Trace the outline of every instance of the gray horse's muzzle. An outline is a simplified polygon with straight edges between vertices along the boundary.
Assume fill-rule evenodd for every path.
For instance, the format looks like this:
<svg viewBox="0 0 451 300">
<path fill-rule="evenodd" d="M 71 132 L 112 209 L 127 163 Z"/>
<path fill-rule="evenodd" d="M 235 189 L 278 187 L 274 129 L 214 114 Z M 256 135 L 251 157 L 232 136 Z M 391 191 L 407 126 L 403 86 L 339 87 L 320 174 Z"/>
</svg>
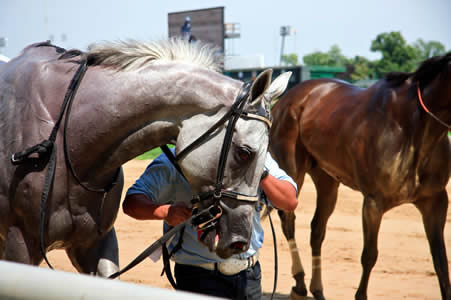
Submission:
<svg viewBox="0 0 451 300">
<path fill-rule="evenodd" d="M 235 199 L 224 198 L 211 208 L 210 219 L 197 226 L 198 232 L 198 238 L 211 252 L 215 252 L 220 257 L 225 259 L 235 254 L 247 251 L 249 247 L 252 231 L 252 218 L 254 211 L 255 202 L 238 201 Z"/>
</svg>

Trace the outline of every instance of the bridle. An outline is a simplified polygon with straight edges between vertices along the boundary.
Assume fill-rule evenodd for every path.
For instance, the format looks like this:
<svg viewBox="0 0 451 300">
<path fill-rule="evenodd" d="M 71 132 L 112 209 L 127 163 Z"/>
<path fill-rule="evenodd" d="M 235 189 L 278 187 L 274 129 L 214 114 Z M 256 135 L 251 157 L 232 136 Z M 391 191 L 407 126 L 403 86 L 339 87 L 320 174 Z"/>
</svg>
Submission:
<svg viewBox="0 0 451 300">
<path fill-rule="evenodd" d="M 424 103 L 421 93 L 420 86 L 419 82 L 417 82 L 417 95 L 421 106 L 424 110 L 427 113 L 434 119 L 444 126 L 448 128 L 449 131 L 451 129 L 451 125 L 449 125 L 443 121 L 441 120 L 428 109 Z"/>
<path fill-rule="evenodd" d="M 200 145 L 214 132 L 224 123 L 228 122 L 224 139 L 221 150 L 218 166 L 215 187 L 213 191 L 202 193 L 195 197 L 200 201 L 213 197 L 215 200 L 219 200 L 223 197 L 231 198 L 237 200 L 251 202 L 255 202 L 259 199 L 258 195 L 245 195 L 232 191 L 224 190 L 223 183 L 225 168 L 229 151 L 231 147 L 233 133 L 236 123 L 239 118 L 260 120 L 265 123 L 270 129 L 271 125 L 270 113 L 265 111 L 265 114 L 256 114 L 243 111 L 246 104 L 250 99 L 249 95 L 251 84 L 249 83 L 244 83 L 241 88 L 237 96 L 235 101 L 230 109 L 224 116 L 193 142 L 187 146 L 175 156 L 168 150 L 166 146 L 162 146 L 164 152 L 169 158 L 179 172 L 183 175 L 180 167 L 177 162 L 184 157 L 194 149 Z"/>
<path fill-rule="evenodd" d="M 208 199 L 213 199 L 214 204 L 209 207 L 208 214 L 204 214 L 202 220 L 193 225 L 197 226 L 198 232 L 203 232 L 199 239 L 201 240 L 206 236 L 207 232 L 216 227 L 222 214 L 222 210 L 219 204 L 221 199 L 225 197 L 240 201 L 251 202 L 256 202 L 260 199 L 258 195 L 246 195 L 233 191 L 225 190 L 223 184 L 226 163 L 228 155 L 232 142 L 233 133 L 236 123 L 239 118 L 249 119 L 253 119 L 264 122 L 270 130 L 271 125 L 270 112 L 265 110 L 265 114 L 255 114 L 243 110 L 250 99 L 249 95 L 250 91 L 251 83 L 249 82 L 243 84 L 233 104 L 227 113 L 204 133 L 181 151 L 175 157 L 166 145 L 161 146 L 162 150 L 180 173 L 186 179 L 178 163 L 178 161 L 184 157 L 194 149 L 206 141 L 206 139 L 222 125 L 228 121 L 228 122 L 218 164 L 216 181 L 214 190 L 207 192 L 201 193 L 193 198 L 191 202 L 193 206 L 193 215 L 197 215 L 199 211 L 198 207 L 201 202 Z"/>
</svg>

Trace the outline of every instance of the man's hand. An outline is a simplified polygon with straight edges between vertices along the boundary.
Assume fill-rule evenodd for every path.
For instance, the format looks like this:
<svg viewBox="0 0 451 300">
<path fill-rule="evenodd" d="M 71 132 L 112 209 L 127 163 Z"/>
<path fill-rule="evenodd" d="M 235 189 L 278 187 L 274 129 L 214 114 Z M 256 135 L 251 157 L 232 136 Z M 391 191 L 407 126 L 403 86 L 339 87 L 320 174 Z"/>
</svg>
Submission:
<svg viewBox="0 0 451 300">
<path fill-rule="evenodd" d="M 122 205 L 124 213 L 136 219 L 143 220 L 164 220 L 172 226 L 178 225 L 178 224 L 183 222 L 191 216 L 191 209 L 185 207 L 166 204 L 162 205 L 153 204 L 151 200 L 147 196 L 143 194 L 132 194 L 125 198 Z"/>
<path fill-rule="evenodd" d="M 167 205 L 167 211 L 166 216 L 164 219 L 169 225 L 174 226 L 175 226 L 183 222 L 190 217 L 191 217 L 191 209 L 184 207 L 179 206 Z"/>
</svg>

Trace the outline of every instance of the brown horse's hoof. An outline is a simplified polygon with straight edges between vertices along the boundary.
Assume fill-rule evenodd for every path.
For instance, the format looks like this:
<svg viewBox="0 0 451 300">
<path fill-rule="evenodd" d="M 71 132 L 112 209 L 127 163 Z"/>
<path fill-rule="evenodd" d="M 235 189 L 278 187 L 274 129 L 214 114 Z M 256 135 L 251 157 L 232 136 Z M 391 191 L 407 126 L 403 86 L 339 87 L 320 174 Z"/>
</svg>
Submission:
<svg viewBox="0 0 451 300">
<path fill-rule="evenodd" d="M 313 292 L 314 298 L 316 300 L 325 300 L 325 298 L 322 291 L 320 290 L 321 291 L 317 291 Z"/>
<path fill-rule="evenodd" d="M 300 295 L 300 294 L 296 292 L 294 288 L 292 288 L 290 295 L 290 300 L 313 300 L 314 298 L 309 297 L 306 295 Z"/>
</svg>

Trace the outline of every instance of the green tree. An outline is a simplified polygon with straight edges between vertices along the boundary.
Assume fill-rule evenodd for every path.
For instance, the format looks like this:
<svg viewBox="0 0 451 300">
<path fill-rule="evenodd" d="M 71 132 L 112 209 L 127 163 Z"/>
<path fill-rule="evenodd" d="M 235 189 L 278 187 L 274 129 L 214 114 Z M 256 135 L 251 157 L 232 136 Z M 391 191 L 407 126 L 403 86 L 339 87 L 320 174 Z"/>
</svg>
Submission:
<svg viewBox="0 0 451 300">
<path fill-rule="evenodd" d="M 379 34 L 372 42 L 370 50 L 374 52 L 381 52 L 382 58 L 375 62 L 375 70 L 378 77 L 380 77 L 389 72 L 397 71 L 404 72 L 411 72 L 416 69 L 419 55 L 419 51 L 414 47 L 407 44 L 400 32 L 396 31 L 395 32 L 383 33 Z"/>
<path fill-rule="evenodd" d="M 360 80 L 370 79 L 374 77 L 375 70 L 374 69 L 373 64 L 371 61 L 364 57 L 360 56 L 356 56 L 354 59 L 349 61 L 349 65 L 351 65 L 353 69 L 352 73 L 350 74 L 351 80 L 355 81 Z"/>
<path fill-rule="evenodd" d="M 286 54 L 282 56 L 282 62 L 284 65 L 291 66 L 296 66 L 298 63 L 298 55 L 294 53 L 289 53 L 291 54 Z"/>
<path fill-rule="evenodd" d="M 316 51 L 312 53 L 308 54 L 303 57 L 303 60 L 306 65 L 329 66 L 344 66 L 348 63 L 348 59 L 343 55 L 339 46 L 335 44 L 336 45 L 332 45 L 329 51 L 325 53 L 320 51 Z"/>
<path fill-rule="evenodd" d="M 332 66 L 345 66 L 349 61 L 349 59 L 345 56 L 342 54 L 341 50 L 338 45 L 335 44 L 331 46 L 331 47 L 327 54 L 328 54 L 331 60 L 332 64 Z"/>
<path fill-rule="evenodd" d="M 419 53 L 419 57 L 420 62 L 429 58 L 434 57 L 432 56 L 444 55 L 446 52 L 445 46 L 441 43 L 437 41 L 429 41 L 427 42 L 420 38 L 415 42 L 413 46 L 416 48 Z"/>
<path fill-rule="evenodd" d="M 357 80 L 379 78 L 383 77 L 388 72 L 414 72 L 421 62 L 428 58 L 438 55 L 444 55 L 446 52 L 445 47 L 438 41 L 426 41 L 419 39 L 414 43 L 409 45 L 398 30 L 397 31 L 381 33 L 371 42 L 371 51 L 381 53 L 381 59 L 373 61 L 361 56 L 355 56 L 352 60 L 343 55 L 338 45 L 332 45 L 328 52 L 324 52 L 318 51 L 308 54 L 303 57 L 304 64 L 310 66 L 337 66 L 341 67 L 346 66 L 350 74 L 350 80 Z"/>
<path fill-rule="evenodd" d="M 304 64 L 309 65 L 328 65 L 330 61 L 330 58 L 327 53 L 319 52 L 321 51 L 318 51 L 311 53 L 304 56 L 303 58 Z"/>
</svg>

